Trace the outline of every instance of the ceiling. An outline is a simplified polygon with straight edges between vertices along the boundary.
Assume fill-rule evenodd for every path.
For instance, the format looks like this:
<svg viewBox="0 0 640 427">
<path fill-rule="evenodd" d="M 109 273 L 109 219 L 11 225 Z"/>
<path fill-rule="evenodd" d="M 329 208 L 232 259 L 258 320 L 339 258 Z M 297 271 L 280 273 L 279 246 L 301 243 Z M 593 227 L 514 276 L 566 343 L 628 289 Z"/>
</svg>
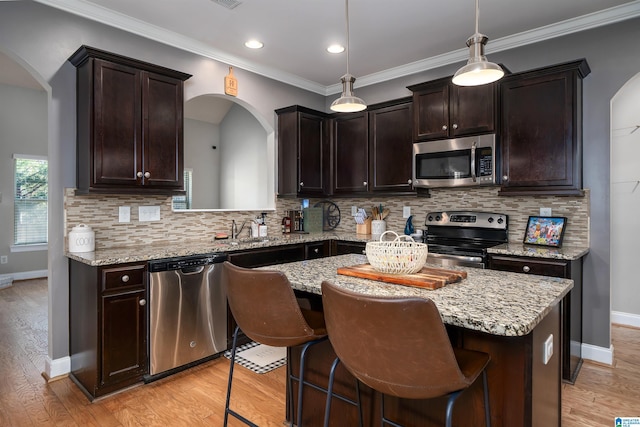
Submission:
<svg viewBox="0 0 640 427">
<path fill-rule="evenodd" d="M 340 78 L 346 71 L 346 54 L 329 54 L 325 49 L 332 43 L 346 44 L 345 0 L 191 0 L 169 1 L 147 0 L 35 0 L 35 1 L 189 51 L 302 88 L 325 95 L 341 91 Z M 474 33 L 475 0 L 350 0 L 350 72 L 357 77 L 355 87 L 372 84 L 448 64 L 465 61 L 468 56 L 465 40 Z M 482 0 L 480 4 L 479 31 L 488 36 L 487 54 L 554 37 L 640 16 L 640 0 Z M 265 47 L 256 51 L 245 48 L 244 42 L 250 38 L 260 39 Z M 216 2 L 237 5 L 230 9 Z"/>
</svg>

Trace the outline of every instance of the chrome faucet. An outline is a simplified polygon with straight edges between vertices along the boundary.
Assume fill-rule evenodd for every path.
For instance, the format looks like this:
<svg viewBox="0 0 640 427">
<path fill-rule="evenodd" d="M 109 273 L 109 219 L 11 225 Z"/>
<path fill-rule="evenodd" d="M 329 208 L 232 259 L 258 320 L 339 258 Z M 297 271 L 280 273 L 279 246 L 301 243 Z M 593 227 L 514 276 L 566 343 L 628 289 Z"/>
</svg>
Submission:
<svg viewBox="0 0 640 427">
<path fill-rule="evenodd" d="M 232 220 L 232 239 L 237 239 L 238 235 L 241 233 L 245 226 L 247 221 L 245 220 L 240 227 L 239 231 L 237 228 L 237 225 L 235 221 L 235 220 Z"/>
</svg>

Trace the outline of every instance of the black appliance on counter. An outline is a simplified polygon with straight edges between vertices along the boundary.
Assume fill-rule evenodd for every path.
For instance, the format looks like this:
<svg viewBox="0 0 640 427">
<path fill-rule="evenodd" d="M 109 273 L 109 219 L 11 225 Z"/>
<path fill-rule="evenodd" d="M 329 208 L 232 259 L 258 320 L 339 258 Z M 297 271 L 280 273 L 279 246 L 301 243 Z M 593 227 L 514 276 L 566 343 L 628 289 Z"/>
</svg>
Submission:
<svg viewBox="0 0 640 427">
<path fill-rule="evenodd" d="M 429 258 L 447 266 L 456 266 L 456 265 L 486 268 L 488 264 L 487 248 L 508 242 L 508 218 L 506 214 L 470 211 L 443 211 L 441 212 L 431 212 L 426 215 L 425 226 L 423 234 L 423 242 L 428 244 Z"/>
</svg>

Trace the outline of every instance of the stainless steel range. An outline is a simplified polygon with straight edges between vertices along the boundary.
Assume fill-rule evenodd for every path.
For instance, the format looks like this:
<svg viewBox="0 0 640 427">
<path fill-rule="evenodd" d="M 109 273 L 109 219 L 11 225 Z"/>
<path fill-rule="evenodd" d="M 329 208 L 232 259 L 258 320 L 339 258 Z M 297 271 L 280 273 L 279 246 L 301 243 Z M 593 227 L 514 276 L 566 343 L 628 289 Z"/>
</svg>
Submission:
<svg viewBox="0 0 640 427">
<path fill-rule="evenodd" d="M 429 256 L 430 260 L 435 260 L 445 266 L 453 266 L 458 265 L 485 268 L 488 262 L 487 248 L 508 242 L 508 218 L 506 214 L 470 211 L 444 211 L 427 213 L 423 241 L 428 244 Z"/>
</svg>

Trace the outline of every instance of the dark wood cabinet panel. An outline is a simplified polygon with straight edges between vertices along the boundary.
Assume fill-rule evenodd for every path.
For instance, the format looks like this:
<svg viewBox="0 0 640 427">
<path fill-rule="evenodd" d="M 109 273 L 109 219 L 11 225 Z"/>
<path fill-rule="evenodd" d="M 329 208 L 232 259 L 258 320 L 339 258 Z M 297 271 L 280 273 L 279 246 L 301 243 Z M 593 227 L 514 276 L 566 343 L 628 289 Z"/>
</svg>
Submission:
<svg viewBox="0 0 640 427">
<path fill-rule="evenodd" d="M 327 194 L 328 185 L 328 164 L 329 152 L 326 114 L 297 106 L 281 109 L 276 111 L 278 120 L 278 196 L 321 196 Z"/>
<path fill-rule="evenodd" d="M 364 242 L 360 242 L 344 241 L 334 240 L 332 243 L 332 256 L 348 254 L 359 254 L 361 255 L 365 253 L 366 243 Z"/>
<path fill-rule="evenodd" d="M 568 278 L 574 280 L 574 287 L 563 300 L 562 311 L 562 374 L 564 380 L 573 383 L 577 376 L 582 363 L 582 354 L 581 350 L 582 340 L 582 259 L 574 260 L 551 259 L 489 254 L 489 268 L 496 270 L 563 278 Z"/>
<path fill-rule="evenodd" d="M 68 60 L 77 68 L 77 192 L 82 194 L 94 192 L 115 193 L 156 193 L 167 194 L 183 191 L 183 83 L 190 75 L 82 45 Z"/>
<path fill-rule="evenodd" d="M 407 87 L 413 92 L 413 135 L 414 141 L 433 140 L 496 132 L 497 107 L 497 83 L 472 87 L 465 87 L 457 86 L 451 83 L 451 77 L 445 78 Z"/>
<path fill-rule="evenodd" d="M 366 111 L 358 113 L 340 115 L 333 118 L 333 194 L 349 194 L 366 193 L 369 189 L 368 115 Z"/>
<path fill-rule="evenodd" d="M 252 268 L 296 261 L 300 261 L 305 259 L 305 247 L 302 243 L 295 245 L 285 245 L 273 247 L 249 250 L 245 251 L 230 253 L 228 257 L 228 261 L 233 264 L 241 267 Z"/>
<path fill-rule="evenodd" d="M 561 195 L 582 195 L 582 78 L 589 74 L 589 68 L 586 61 L 582 60 L 509 76 L 501 82 L 501 95 L 502 123 L 501 129 L 502 161 L 502 182 L 501 195 L 526 195 L 538 194 Z"/>
<path fill-rule="evenodd" d="M 331 255 L 331 241 L 324 241 L 320 242 L 306 243 L 305 246 L 305 259 L 310 259 L 321 258 L 326 257 Z"/>
<path fill-rule="evenodd" d="M 125 264 L 114 266 L 95 267 L 73 260 L 69 260 L 70 288 L 69 292 L 71 377 L 91 400 L 142 381 L 144 376 L 148 371 L 147 328 L 147 272 L 146 263 Z"/>
<path fill-rule="evenodd" d="M 369 131 L 370 183 L 369 188 L 371 192 L 409 192 L 413 190 L 411 183 L 412 171 L 412 156 L 413 144 L 412 135 L 413 105 L 411 100 L 400 104 L 376 109 L 368 110 Z"/>
</svg>

